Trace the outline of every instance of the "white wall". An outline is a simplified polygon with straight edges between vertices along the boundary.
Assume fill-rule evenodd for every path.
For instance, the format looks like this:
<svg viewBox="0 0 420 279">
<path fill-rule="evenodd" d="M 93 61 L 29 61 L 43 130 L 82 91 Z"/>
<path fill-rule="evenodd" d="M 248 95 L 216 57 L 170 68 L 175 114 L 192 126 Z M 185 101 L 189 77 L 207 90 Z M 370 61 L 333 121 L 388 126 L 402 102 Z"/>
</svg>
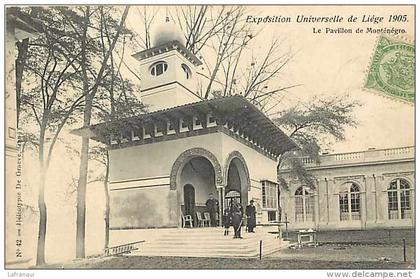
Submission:
<svg viewBox="0 0 420 279">
<path fill-rule="evenodd" d="M 188 103 L 199 101 L 200 99 L 184 88 L 184 87 L 195 93 L 197 92 L 198 82 L 195 66 L 176 50 L 174 50 L 145 59 L 140 62 L 140 75 L 143 77 L 148 77 L 142 80 L 142 88 L 141 99 L 145 104 L 150 105 L 149 110 L 152 111 L 173 107 Z M 159 61 L 165 61 L 168 65 L 168 70 L 159 76 L 152 76 L 149 71 L 150 66 Z M 190 68 L 192 75 L 190 79 L 187 79 L 181 65 L 185 64 Z M 177 81 L 185 87 L 180 86 L 179 84 L 174 84 L 163 86 L 161 85 Z M 152 87 L 154 89 L 147 90 Z"/>
<path fill-rule="evenodd" d="M 324 230 L 335 229 L 362 229 L 379 228 L 402 227 L 414 227 L 415 214 L 414 205 L 415 188 L 414 177 L 414 161 L 410 162 L 381 162 L 376 164 L 360 166 L 347 166 L 339 168 L 333 168 L 318 170 L 313 170 L 313 173 L 318 180 L 318 185 L 315 191 L 314 207 L 315 207 L 315 222 L 295 223 L 295 204 L 294 193 L 297 188 L 301 186 L 300 183 L 291 183 L 288 191 L 283 191 L 281 200 L 284 211 L 288 216 L 289 225 L 290 229 L 313 228 Z M 388 198 L 386 190 L 392 180 L 398 178 L 403 178 L 410 182 L 413 189 L 411 192 L 412 219 L 390 220 L 388 218 Z M 360 186 L 361 192 L 361 221 L 340 221 L 339 210 L 339 191 L 341 186 L 347 182 L 353 182 Z"/>
<path fill-rule="evenodd" d="M 133 179 L 137 179 L 146 177 L 169 176 L 172 167 L 176 159 L 186 150 L 197 147 L 202 147 L 214 154 L 221 165 L 222 159 L 221 135 L 217 133 L 202 135 L 161 142 L 118 149 L 110 150 L 110 181 L 115 181 Z"/>
<path fill-rule="evenodd" d="M 149 227 L 176 227 L 180 224 L 179 216 L 182 193 L 179 189 L 184 185 L 178 185 L 177 191 L 169 189 L 169 178 L 172 167 L 177 158 L 186 150 L 196 147 L 201 147 L 213 153 L 220 163 L 221 159 L 221 135 L 217 133 L 209 134 L 144 145 L 135 146 L 121 149 L 110 150 L 110 167 L 111 227 L 117 227 L 121 228 L 130 227 L 140 228 Z M 204 194 L 198 190 L 198 201 L 202 201 Z"/>
</svg>

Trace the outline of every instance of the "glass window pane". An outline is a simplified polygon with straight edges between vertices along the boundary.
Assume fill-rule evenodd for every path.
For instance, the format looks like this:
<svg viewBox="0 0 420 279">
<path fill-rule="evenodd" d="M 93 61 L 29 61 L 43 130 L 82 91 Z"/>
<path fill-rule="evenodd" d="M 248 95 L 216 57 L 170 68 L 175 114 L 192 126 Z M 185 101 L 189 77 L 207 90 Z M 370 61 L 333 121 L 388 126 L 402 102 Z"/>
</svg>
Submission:
<svg viewBox="0 0 420 279">
<path fill-rule="evenodd" d="M 305 199 L 305 212 L 306 216 L 305 216 L 306 221 L 314 221 L 314 196 L 307 196 Z"/>
<path fill-rule="evenodd" d="M 304 212 L 303 197 L 299 196 L 298 196 L 296 197 L 295 198 L 295 221 L 298 222 L 303 222 L 304 220 Z"/>
<path fill-rule="evenodd" d="M 163 65 L 161 64 L 157 64 L 156 67 L 156 73 L 157 75 L 161 75 L 163 72 Z"/>
<path fill-rule="evenodd" d="M 264 208 L 268 207 L 267 206 L 266 197 L 266 185 L 265 180 L 262 184 L 262 203 Z"/>
<path fill-rule="evenodd" d="M 397 192 L 395 191 L 389 191 L 388 194 L 388 207 L 389 219 L 398 219 L 398 203 Z"/>
<path fill-rule="evenodd" d="M 396 190 L 397 188 L 397 181 L 395 180 L 391 182 L 388 188 L 390 190 Z"/>
<path fill-rule="evenodd" d="M 348 205 L 348 197 L 347 193 L 344 193 L 339 195 L 339 202 L 340 216 L 340 220 L 343 221 L 349 220 L 349 216 L 348 211 L 349 210 Z"/>
<path fill-rule="evenodd" d="M 400 189 L 410 189 L 410 185 L 409 184 L 406 180 L 402 179 L 400 179 Z"/>
</svg>

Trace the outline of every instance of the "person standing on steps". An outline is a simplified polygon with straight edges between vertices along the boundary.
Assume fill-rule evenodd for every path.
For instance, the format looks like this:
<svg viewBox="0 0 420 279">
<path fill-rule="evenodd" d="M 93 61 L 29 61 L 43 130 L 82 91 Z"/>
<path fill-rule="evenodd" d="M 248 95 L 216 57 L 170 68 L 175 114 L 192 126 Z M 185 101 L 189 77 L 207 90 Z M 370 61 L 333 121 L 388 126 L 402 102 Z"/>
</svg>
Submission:
<svg viewBox="0 0 420 279">
<path fill-rule="evenodd" d="M 206 202 L 206 208 L 210 215 L 210 222 L 212 227 L 218 226 L 217 225 L 216 214 L 217 214 L 219 206 L 219 204 L 218 200 L 213 197 L 213 193 L 210 193 L 209 196 L 208 200 Z"/>
<path fill-rule="evenodd" d="M 231 223 L 231 218 L 230 209 L 228 208 L 227 207 L 224 211 L 223 218 L 223 225 L 225 229 L 224 232 L 224 236 L 228 236 L 229 234 L 229 230 Z"/>
<path fill-rule="evenodd" d="M 241 204 L 234 200 L 232 202 L 231 210 L 232 222 L 234 230 L 234 234 L 235 232 L 234 238 L 242 238 L 241 235 L 241 229 L 243 214 L 243 209 Z"/>
<path fill-rule="evenodd" d="M 255 233 L 254 229 L 256 226 L 256 209 L 254 205 L 254 200 L 251 200 L 249 205 L 246 208 L 246 212 L 245 212 L 247 219 L 247 232 L 251 233 Z"/>
</svg>

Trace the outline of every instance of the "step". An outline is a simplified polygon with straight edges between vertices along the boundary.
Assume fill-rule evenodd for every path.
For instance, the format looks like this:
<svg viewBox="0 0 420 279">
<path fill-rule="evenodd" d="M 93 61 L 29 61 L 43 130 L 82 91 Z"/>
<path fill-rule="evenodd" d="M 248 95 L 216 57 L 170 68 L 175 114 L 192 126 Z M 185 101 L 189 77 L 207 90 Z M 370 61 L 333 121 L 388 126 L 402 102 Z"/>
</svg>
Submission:
<svg viewBox="0 0 420 279">
<path fill-rule="evenodd" d="M 194 243 L 204 244 L 208 243 L 211 244 L 215 243 L 228 244 L 233 242 L 238 243 L 247 243 L 263 241 L 272 241 L 270 240 L 282 242 L 277 238 L 267 238 L 269 237 L 263 238 L 264 237 L 258 238 L 251 238 L 235 239 L 232 237 L 219 239 L 211 238 L 191 238 L 187 239 L 183 238 L 178 238 L 169 237 L 165 238 L 162 238 L 162 239 L 146 241 L 146 243 L 156 242 L 169 243 L 187 244 Z"/>
<path fill-rule="evenodd" d="M 196 251 L 146 251 L 140 252 L 142 251 L 137 251 L 131 255 L 154 256 L 180 256 L 185 257 L 189 256 L 194 257 L 254 257 L 259 255 L 259 250 L 252 251 L 240 251 L 239 253 L 236 251 L 214 251 L 210 252 Z M 280 250 L 280 248 L 276 248 L 272 249 L 263 249 L 263 256 L 269 255 Z"/>
<path fill-rule="evenodd" d="M 191 255 L 214 256 L 227 255 L 234 256 L 239 255 L 246 256 L 255 255 L 259 254 L 259 246 L 255 245 L 254 247 L 240 248 L 242 247 L 189 247 L 169 246 L 159 245 L 151 245 L 148 247 L 142 247 L 135 253 L 142 255 L 175 255 L 182 256 Z M 277 241 L 273 243 L 267 243 L 263 244 L 263 254 L 269 254 L 277 251 L 281 249 L 285 245 L 280 245 Z"/>
<path fill-rule="evenodd" d="M 286 246 L 288 242 L 278 238 L 276 234 L 272 234 L 265 230 L 259 230 L 255 233 L 248 233 L 242 231 L 243 239 L 233 239 L 233 231 L 231 230 L 229 236 L 224 236 L 224 228 L 206 228 L 204 229 L 178 229 L 162 231 L 163 230 L 149 231 L 145 231 L 145 235 L 140 230 L 134 235 L 127 234 L 124 238 L 135 239 L 138 234 L 138 239 L 142 239 L 142 235 L 146 241 L 138 246 L 139 250 L 134 251 L 129 255 L 150 256 L 203 257 L 232 258 L 250 258 L 259 256 L 259 244 L 262 239 L 263 243 L 263 255 L 268 255 L 277 251 Z M 119 241 L 124 240 L 120 236 Z"/>
</svg>

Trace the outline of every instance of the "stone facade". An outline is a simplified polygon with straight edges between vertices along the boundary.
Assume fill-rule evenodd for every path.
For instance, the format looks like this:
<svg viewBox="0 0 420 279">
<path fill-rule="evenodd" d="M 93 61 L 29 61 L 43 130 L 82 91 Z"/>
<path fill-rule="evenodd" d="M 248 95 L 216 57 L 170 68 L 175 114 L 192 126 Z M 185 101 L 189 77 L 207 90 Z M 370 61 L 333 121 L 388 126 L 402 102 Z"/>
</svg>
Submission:
<svg viewBox="0 0 420 279">
<path fill-rule="evenodd" d="M 281 197 L 282 211 L 282 220 L 287 220 L 289 229 L 306 229 L 310 228 L 318 230 L 392 228 L 413 228 L 415 223 L 415 164 L 414 147 L 403 147 L 390 149 L 372 150 L 339 154 L 323 155 L 319 164 L 317 164 L 308 158 L 303 158 L 304 164 L 316 178 L 316 189 L 309 189 L 289 176 L 288 170 L 284 170 L 280 173 L 288 181 L 288 190 L 283 189 Z"/>
<path fill-rule="evenodd" d="M 226 206 L 223 202 L 226 189 L 229 180 L 228 169 L 234 163 L 238 171 L 242 203 L 244 207 L 250 199 L 254 199 L 259 210 L 258 215 L 259 223 L 267 222 L 267 212 L 262 206 L 262 196 L 261 186 L 263 180 L 276 182 L 276 161 L 247 146 L 222 132 L 216 132 L 210 134 L 168 141 L 147 145 L 134 146 L 126 148 L 110 150 L 110 186 L 111 208 L 111 228 L 116 229 L 156 227 L 181 227 L 181 216 L 184 203 L 184 196 L 183 189 L 186 184 L 192 184 L 195 189 L 195 199 L 197 207 L 203 207 L 210 192 L 215 193 L 221 204 L 221 209 Z M 208 175 L 207 184 L 199 181 L 199 177 L 197 173 L 186 174 L 187 179 L 181 177 L 190 161 L 195 158 L 202 158 L 210 166 L 202 175 Z M 200 162 L 194 166 L 200 168 Z"/>
</svg>

